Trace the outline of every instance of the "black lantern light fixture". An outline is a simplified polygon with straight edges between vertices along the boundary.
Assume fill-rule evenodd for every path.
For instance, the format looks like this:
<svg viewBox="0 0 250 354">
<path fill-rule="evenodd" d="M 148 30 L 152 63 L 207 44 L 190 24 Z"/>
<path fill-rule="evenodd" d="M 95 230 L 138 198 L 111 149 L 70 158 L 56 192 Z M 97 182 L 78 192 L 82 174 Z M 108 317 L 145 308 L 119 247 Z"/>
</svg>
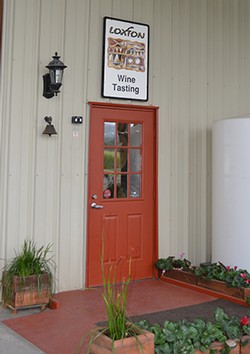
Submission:
<svg viewBox="0 0 250 354">
<path fill-rule="evenodd" d="M 43 91 L 43 96 L 49 99 L 56 95 L 60 92 L 60 88 L 62 84 L 63 72 L 66 67 L 63 62 L 59 60 L 60 57 L 56 51 L 54 57 L 53 55 L 53 60 L 45 67 L 49 69 L 49 73 L 43 75 L 44 88 Z"/>
<path fill-rule="evenodd" d="M 51 116 L 48 116 L 44 117 L 44 120 L 46 121 L 47 125 L 44 131 L 43 130 L 43 134 L 49 135 L 49 137 L 52 135 L 56 135 L 57 133 L 55 129 L 54 125 L 52 125 L 52 118 Z"/>
</svg>

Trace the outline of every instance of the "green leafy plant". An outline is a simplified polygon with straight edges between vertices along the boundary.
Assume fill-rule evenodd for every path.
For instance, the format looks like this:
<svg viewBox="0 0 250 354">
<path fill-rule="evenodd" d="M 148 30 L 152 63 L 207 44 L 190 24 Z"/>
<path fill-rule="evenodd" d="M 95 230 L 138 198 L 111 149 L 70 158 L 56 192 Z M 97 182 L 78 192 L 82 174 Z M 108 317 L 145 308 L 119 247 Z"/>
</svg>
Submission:
<svg viewBox="0 0 250 354">
<path fill-rule="evenodd" d="M 224 349 L 219 352 L 225 354 L 230 352 L 230 347 L 225 343 L 229 339 L 240 339 L 245 334 L 250 335 L 250 319 L 248 316 L 244 316 L 241 320 L 235 316 L 229 317 L 221 308 L 217 308 L 214 314 L 215 322 L 207 322 L 201 319 L 196 319 L 193 321 L 182 320 L 174 322 L 166 321 L 162 327 L 158 324 L 151 326 L 147 321 L 143 320 L 138 322 L 138 326 L 155 334 L 155 354 L 175 354 L 186 353 L 191 354 L 198 350 L 204 352 L 210 348 L 212 343 L 216 341 L 224 344 Z M 209 353 L 213 353 L 212 348 Z"/>
<path fill-rule="evenodd" d="M 174 269 L 181 269 L 185 271 L 193 271 L 194 269 L 190 261 L 185 258 L 180 258 L 178 259 L 173 256 L 169 256 L 168 258 L 161 258 L 156 261 L 155 265 L 157 269 L 161 270 L 165 270 L 165 271 Z"/>
<path fill-rule="evenodd" d="M 250 304 L 250 295 L 248 295 L 246 299 L 246 302 L 249 306 Z"/>
<path fill-rule="evenodd" d="M 161 258 L 156 261 L 155 266 L 161 273 L 174 269 L 178 269 L 194 273 L 198 277 L 202 276 L 209 280 L 214 279 L 225 282 L 228 287 L 232 287 L 237 288 L 243 287 L 245 288 L 250 287 L 250 273 L 244 269 L 240 269 L 236 266 L 232 267 L 226 266 L 220 262 L 216 263 L 202 265 L 198 267 L 193 266 L 190 261 L 185 258 L 181 258 L 177 259 L 173 256 L 169 256 L 168 258 Z"/>
<path fill-rule="evenodd" d="M 214 263 L 210 265 L 201 266 L 197 268 L 196 267 L 195 274 L 198 276 L 204 276 L 207 280 L 216 279 L 225 282 L 228 287 L 233 287 L 237 288 L 242 287 L 249 287 L 250 285 L 250 275 L 247 270 L 240 269 L 239 270 L 237 266 L 231 267 L 223 265 L 221 262 L 217 262 L 219 263 Z"/>
<path fill-rule="evenodd" d="M 155 334 L 155 354 L 172 354 L 187 353 L 191 354 L 195 352 L 195 350 L 206 351 L 214 341 L 226 342 L 226 337 L 220 329 L 215 325 L 210 322 L 206 322 L 200 319 L 197 319 L 192 322 L 186 320 L 176 321 L 178 322 L 165 321 L 163 328 L 158 325 L 149 326 L 146 321 L 141 321 L 138 323 L 141 327 L 150 331 Z"/>
<path fill-rule="evenodd" d="M 26 277 L 32 275 L 38 275 L 38 291 L 39 289 L 39 276 L 45 273 L 49 275 L 52 285 L 53 283 L 53 272 L 55 265 L 54 266 L 53 256 L 50 255 L 52 245 L 42 246 L 38 248 L 35 242 L 31 240 L 25 240 L 23 245 L 19 254 L 16 253 L 15 257 L 7 262 L 3 269 L 3 276 L 1 281 L 4 285 L 6 291 L 5 295 L 6 299 L 10 299 L 12 292 L 12 280 L 14 276 L 21 277 L 21 287 L 24 283 Z"/>
</svg>

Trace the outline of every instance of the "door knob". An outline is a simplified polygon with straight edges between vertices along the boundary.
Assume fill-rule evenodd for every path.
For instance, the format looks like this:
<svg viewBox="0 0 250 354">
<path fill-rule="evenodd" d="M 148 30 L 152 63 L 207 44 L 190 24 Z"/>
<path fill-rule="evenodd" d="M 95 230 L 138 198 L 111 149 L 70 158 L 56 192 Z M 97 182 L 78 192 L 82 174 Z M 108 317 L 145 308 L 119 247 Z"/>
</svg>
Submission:
<svg viewBox="0 0 250 354">
<path fill-rule="evenodd" d="M 104 207 L 101 205 L 97 205 L 94 201 L 91 205 L 91 208 L 97 209 L 101 209 Z"/>
</svg>

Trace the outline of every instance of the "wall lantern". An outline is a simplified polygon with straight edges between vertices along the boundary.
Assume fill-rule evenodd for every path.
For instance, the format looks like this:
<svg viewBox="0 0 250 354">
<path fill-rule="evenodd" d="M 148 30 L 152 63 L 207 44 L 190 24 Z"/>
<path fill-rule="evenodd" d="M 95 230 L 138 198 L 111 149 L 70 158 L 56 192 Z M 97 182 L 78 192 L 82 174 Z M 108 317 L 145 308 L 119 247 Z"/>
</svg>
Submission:
<svg viewBox="0 0 250 354">
<path fill-rule="evenodd" d="M 54 127 L 54 125 L 52 125 L 52 118 L 51 116 L 47 116 L 43 118 L 45 119 L 44 120 L 48 123 L 44 131 L 43 130 L 43 134 L 49 135 L 49 137 L 52 135 L 56 135 L 57 133 Z"/>
<path fill-rule="evenodd" d="M 66 67 L 63 62 L 59 60 L 60 57 L 56 51 L 54 57 L 53 55 L 53 60 L 45 67 L 49 69 L 49 73 L 43 75 L 44 88 L 43 91 L 43 96 L 47 98 L 47 99 L 52 98 L 55 94 L 57 97 L 57 94 L 61 91 L 59 90 L 62 84 L 63 72 Z"/>
</svg>

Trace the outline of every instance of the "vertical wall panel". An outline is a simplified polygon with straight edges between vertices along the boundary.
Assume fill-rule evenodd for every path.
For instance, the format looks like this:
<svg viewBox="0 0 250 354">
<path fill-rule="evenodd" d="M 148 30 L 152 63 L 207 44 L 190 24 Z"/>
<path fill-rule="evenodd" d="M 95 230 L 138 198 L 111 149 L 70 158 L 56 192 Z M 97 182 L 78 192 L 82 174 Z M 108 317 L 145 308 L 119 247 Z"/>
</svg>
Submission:
<svg viewBox="0 0 250 354">
<path fill-rule="evenodd" d="M 33 237 L 33 214 L 34 180 L 35 144 L 36 122 L 36 109 L 37 99 L 36 95 L 37 69 L 37 50 L 31 51 L 30 46 L 37 48 L 37 36 L 39 25 L 39 4 L 27 0 L 22 3 L 15 2 L 13 16 L 14 20 L 13 33 L 17 33 L 23 38 L 22 45 L 18 45 L 18 38 L 14 39 L 12 56 L 10 60 L 12 67 L 10 106 L 10 121 L 8 167 L 8 190 L 6 227 L 8 235 L 6 239 L 7 257 L 13 255 L 14 249 L 27 237 Z"/>
<path fill-rule="evenodd" d="M 61 178 L 60 180 L 61 158 L 62 134 L 63 100 L 64 100 L 63 92 L 49 100 L 42 96 L 43 88 L 42 76 L 49 71 L 45 68 L 52 59 L 52 57 L 57 51 L 64 61 L 65 12 L 66 0 L 61 1 L 57 0 L 54 1 L 46 0 L 40 2 L 40 18 L 39 41 L 38 55 L 40 60 L 39 64 L 38 80 L 39 78 L 37 93 L 38 97 L 37 114 L 37 124 L 36 173 L 36 187 L 34 204 L 35 216 L 34 234 L 39 243 L 47 244 L 51 243 L 53 246 L 54 259 L 57 266 L 57 272 L 56 276 L 59 280 L 60 268 L 59 260 L 61 256 L 59 252 L 60 234 L 60 219 L 59 214 L 61 198 L 60 190 Z M 42 134 L 46 126 L 44 119 L 45 116 L 52 116 L 53 122 L 58 135 L 50 137 Z M 53 15 L 57 12 L 57 16 Z"/>
<path fill-rule="evenodd" d="M 191 4 L 190 43 L 190 111 L 189 134 L 189 208 L 189 250 L 188 255 L 196 264 L 206 257 L 205 247 L 206 243 L 206 150 L 206 128 L 207 92 L 207 3 L 203 1 L 193 0 Z"/>
<path fill-rule="evenodd" d="M 126 2 L 122 0 L 117 0 L 113 2 L 112 11 L 111 17 L 122 19 L 128 20 L 126 19 L 132 19 L 133 15 L 133 0 L 127 0 Z"/>
<path fill-rule="evenodd" d="M 211 248 L 211 181 L 212 121 L 250 112 L 250 9 L 249 0 L 130 0 L 126 2 L 119 0 L 6 0 L 4 10 L 1 92 L 0 147 L 0 258 L 9 258 L 27 236 L 41 244 L 52 243 L 57 265 L 58 290 L 76 289 L 85 285 L 87 171 L 88 131 L 89 115 L 88 100 L 155 105 L 159 106 L 158 156 L 159 196 L 159 254 L 162 258 L 171 254 L 178 255 L 183 252 L 196 264 L 210 260 Z M 114 100 L 101 97 L 103 30 L 103 16 L 115 17 L 150 24 L 149 102 Z M 45 67 L 56 50 L 66 65 L 61 93 L 48 101 L 42 96 L 42 75 L 48 71 Z M 51 114 L 58 135 L 50 138 L 41 134 L 46 125 L 43 118 Z M 70 119 L 74 114 L 83 116 L 83 125 L 73 126 Z"/>
<path fill-rule="evenodd" d="M 95 0 L 90 2 L 90 14 L 89 23 L 90 29 L 89 33 L 88 62 L 88 88 L 87 97 L 89 101 L 93 101 L 100 98 L 101 93 L 101 89 L 100 82 L 101 84 L 102 66 L 102 59 L 103 37 L 103 17 L 107 16 L 111 16 L 112 10 L 112 1 L 108 0 L 104 1 Z"/>
<path fill-rule="evenodd" d="M 152 62 L 152 75 L 150 76 L 151 94 L 151 98 L 155 105 L 159 106 L 159 117 L 165 117 L 159 119 L 158 140 L 158 166 L 159 180 L 158 184 L 159 194 L 159 237 L 161 244 L 159 251 L 159 256 L 164 257 L 167 249 L 170 254 L 171 234 L 171 204 L 170 200 L 171 190 L 171 175 L 170 171 L 171 161 L 171 131 L 172 123 L 171 119 L 172 103 L 172 53 L 170 49 L 172 44 L 172 26 L 173 22 L 172 15 L 172 0 L 162 1 L 154 2 L 154 30 L 151 35 L 150 46 L 150 62 Z"/>
<path fill-rule="evenodd" d="M 189 161 L 188 138 L 189 114 L 189 78 L 190 74 L 189 69 L 190 24 L 189 2 L 175 1 L 173 4 L 173 32 L 171 54 L 172 52 L 172 115 L 171 147 L 172 151 L 171 166 L 171 204 L 172 208 L 171 223 L 171 253 L 176 255 L 181 247 L 181 252 L 187 252 L 188 216 L 187 212 L 188 206 L 188 165 Z"/>
<path fill-rule="evenodd" d="M 2 40 L 1 61 L 1 66 L 5 68 L 5 70 L 1 70 L 1 86 L 0 105 L 1 109 L 0 124 L 0 197 L 1 195 L 0 204 L 0 268 L 4 267 L 4 260 L 10 255 L 9 248 L 7 244 L 8 227 L 7 224 L 8 212 L 7 208 L 9 176 L 8 177 L 9 154 L 10 114 L 11 100 L 10 93 L 11 89 L 12 65 L 7 65 L 12 57 L 12 46 L 6 45 L 10 43 L 13 37 L 13 29 L 12 22 L 7 20 L 10 18 L 14 18 L 14 4 L 13 0 L 8 2 L 8 7 L 4 3 L 3 20 L 3 28 L 2 33 L 4 40 Z"/>
<path fill-rule="evenodd" d="M 86 129 L 87 114 L 86 99 L 83 94 L 87 92 L 87 53 L 89 30 L 89 3 L 79 0 L 73 3 L 67 1 L 65 28 L 65 58 L 63 58 L 68 67 L 65 71 L 63 90 L 63 96 L 68 98 L 63 102 L 62 131 L 61 163 L 60 208 L 60 231 L 59 252 L 60 258 L 58 262 L 60 271 L 59 278 L 60 289 L 67 287 L 71 289 L 77 288 L 84 278 L 85 258 L 85 253 L 83 245 L 83 234 L 86 223 L 84 209 L 85 161 Z M 83 116 L 83 125 L 73 125 L 70 118 L 75 115 Z M 71 261 L 65 263 L 65 258 Z"/>
</svg>

